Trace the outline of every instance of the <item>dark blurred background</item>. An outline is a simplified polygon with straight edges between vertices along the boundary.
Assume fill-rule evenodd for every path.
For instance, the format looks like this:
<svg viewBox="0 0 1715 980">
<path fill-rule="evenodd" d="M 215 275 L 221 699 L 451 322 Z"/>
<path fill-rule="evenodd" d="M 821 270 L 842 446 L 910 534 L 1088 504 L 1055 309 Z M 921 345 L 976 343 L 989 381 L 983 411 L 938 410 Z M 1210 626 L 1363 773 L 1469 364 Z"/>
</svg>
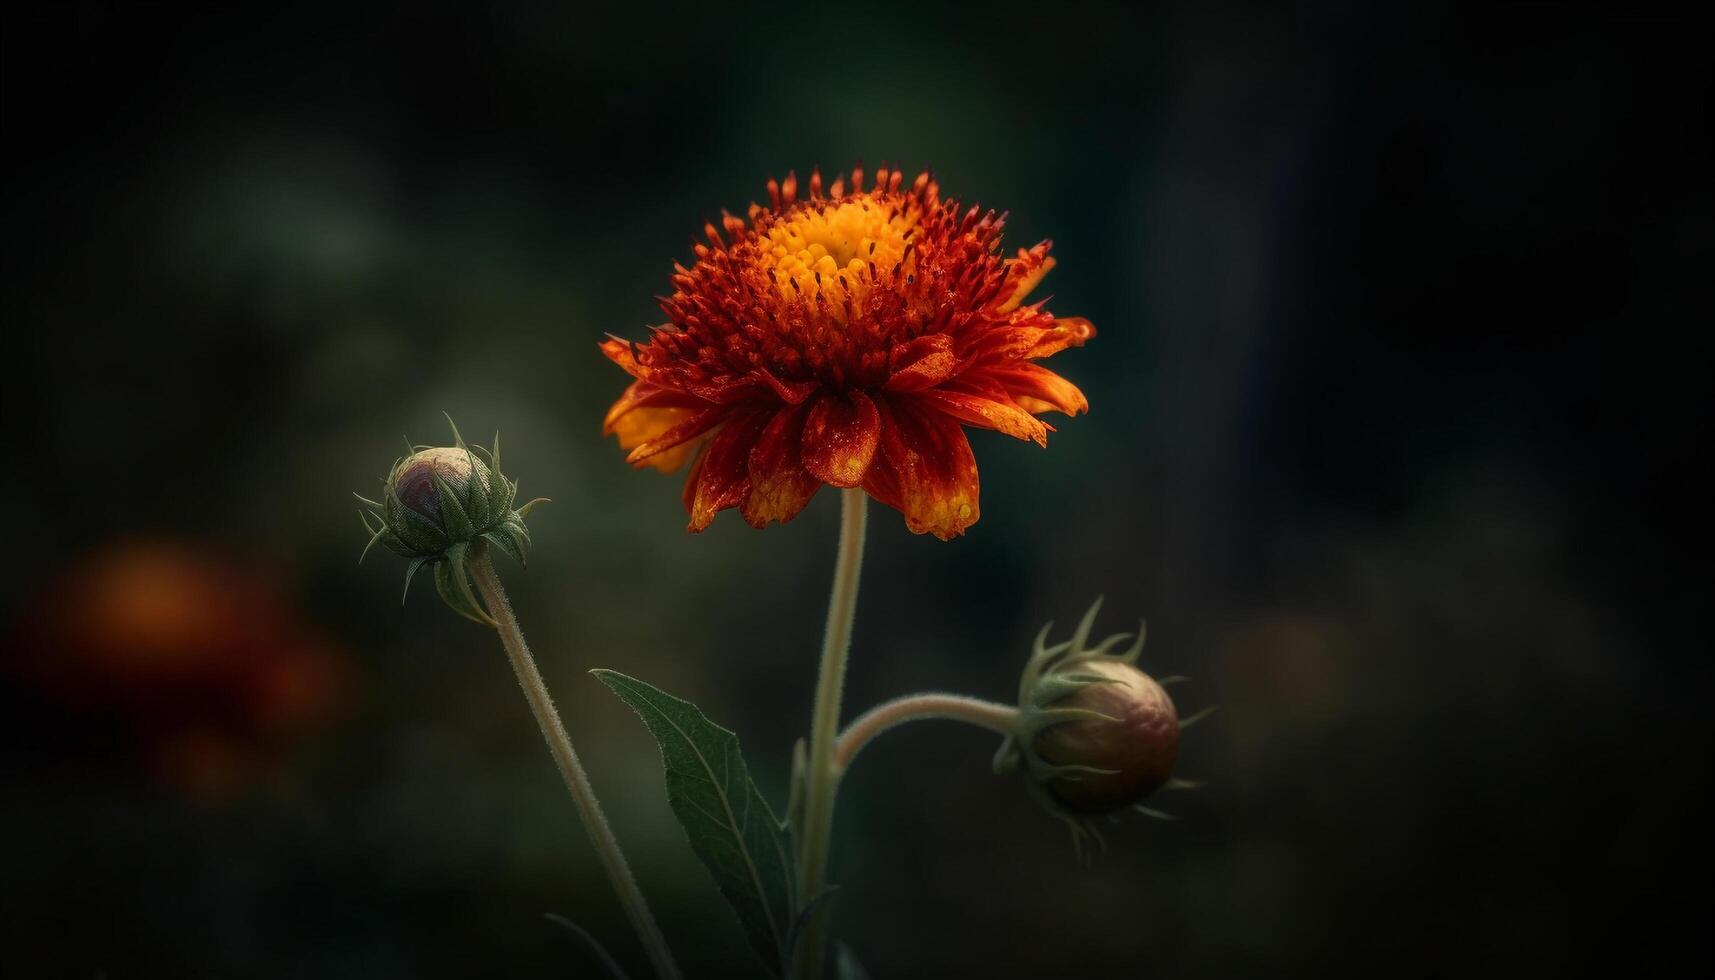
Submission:
<svg viewBox="0 0 1715 980">
<path fill-rule="evenodd" d="M 847 707 L 926 687 L 1009 698 L 1034 631 L 1107 595 L 1101 632 L 1149 618 L 1148 669 L 1191 676 L 1179 704 L 1223 710 L 1186 736 L 1181 770 L 1209 787 L 1161 800 L 1179 822 L 1123 821 L 1093 868 L 1076 867 L 1064 831 L 988 768 L 992 737 L 945 724 L 889 734 L 848 779 L 839 826 L 837 929 L 876 977 L 1542 975 L 1603 963 L 1649 974 L 1677 959 L 1709 972 L 1708 526 L 1711 226 L 1708 23 L 1590 5 L 1312 4 L 1293 10 L 1190 3 L 1126 9 L 1067 3 L 958 11 L 922 4 L 677 11 L 544 5 L 491 11 L 308 3 L 237 9 L 68 3 L 4 15 L 4 428 L 18 450 L 0 496 L 7 518 L 0 726 L 3 957 L 29 977 L 593 976 L 587 953 L 542 913 L 582 922 L 641 977 L 646 972 L 492 635 L 450 614 L 424 578 L 401 609 L 402 563 L 383 553 L 356 565 L 363 537 L 350 491 L 374 489 L 402 441 L 444 442 L 444 409 L 474 438 L 503 429 L 511 474 L 555 502 L 533 518 L 534 560 L 502 573 L 644 886 L 693 977 L 753 969 L 739 932 L 668 812 L 652 740 L 586 669 L 612 666 L 690 698 L 741 735 L 759 780 L 780 799 L 792 740 L 805 728 L 836 533 L 832 493 L 792 524 L 755 533 L 729 512 L 698 538 L 684 534 L 678 479 L 628 469 L 598 423 L 626 380 L 594 350 L 605 331 L 639 338 L 702 221 L 760 196 L 767 175 L 884 162 L 934 167 L 947 194 L 1012 211 L 1009 245 L 1055 239 L 1054 310 L 1091 317 L 1101 336 L 1053 362 L 1093 403 L 1046 450 L 977 432 L 985 516 L 961 541 L 911 536 L 893 512 L 874 509 Z"/>
</svg>

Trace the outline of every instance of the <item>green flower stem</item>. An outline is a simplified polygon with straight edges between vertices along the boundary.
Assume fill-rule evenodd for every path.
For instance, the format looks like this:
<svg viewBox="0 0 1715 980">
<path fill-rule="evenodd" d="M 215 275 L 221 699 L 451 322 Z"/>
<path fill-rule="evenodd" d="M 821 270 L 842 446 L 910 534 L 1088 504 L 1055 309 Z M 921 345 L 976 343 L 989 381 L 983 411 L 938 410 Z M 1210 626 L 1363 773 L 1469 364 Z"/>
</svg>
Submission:
<svg viewBox="0 0 1715 980">
<path fill-rule="evenodd" d="M 842 775 L 864 746 L 882 733 L 910 721 L 936 719 L 961 721 L 1004 735 L 1011 734 L 1019 712 L 1016 707 L 960 695 L 937 693 L 922 693 L 897 698 L 877 706 L 855 720 L 839 737 L 835 753 L 835 767 Z"/>
<path fill-rule="evenodd" d="M 679 980 L 680 972 L 632 874 L 530 652 L 489 556 L 483 551 L 467 563 L 470 574 L 496 624 L 497 629 L 525 697 L 581 815 L 592 842 L 608 876 L 651 961 L 662 980 Z"/>
<path fill-rule="evenodd" d="M 835 758 L 839 729 L 839 711 L 857 597 L 866 524 L 866 494 L 860 487 L 843 490 L 841 532 L 813 712 L 808 761 L 805 774 L 805 800 L 802 825 L 797 828 L 802 838 L 799 866 L 798 900 L 801 905 L 815 900 L 826 889 L 830 844 L 839 771 Z M 823 902 L 814 909 L 797 954 L 794 974 L 806 980 L 817 980 L 822 973 L 830 904 Z"/>
</svg>

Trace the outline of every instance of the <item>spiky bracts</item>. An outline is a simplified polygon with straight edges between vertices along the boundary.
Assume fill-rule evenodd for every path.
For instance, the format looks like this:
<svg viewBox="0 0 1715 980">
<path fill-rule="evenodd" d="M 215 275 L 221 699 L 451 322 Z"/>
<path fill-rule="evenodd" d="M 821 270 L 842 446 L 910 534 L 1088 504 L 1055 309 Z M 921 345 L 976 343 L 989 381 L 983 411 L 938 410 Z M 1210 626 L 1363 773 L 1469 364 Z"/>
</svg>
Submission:
<svg viewBox="0 0 1715 980">
<path fill-rule="evenodd" d="M 383 482 L 382 501 L 355 496 L 368 509 L 359 511 L 370 537 L 359 562 L 378 542 L 408 560 L 402 603 L 416 573 L 426 565 L 432 566 L 437 591 L 448 606 L 465 617 L 492 627 L 495 623 L 473 593 L 465 562 L 482 555 L 489 544 L 523 563 L 531 540 L 523 518 L 545 498 L 536 498 L 515 509 L 518 482 L 505 478 L 500 469 L 500 444 L 497 432 L 491 449 L 467 446 L 449 417 L 454 443 L 450 448 L 407 444 L 408 455 L 396 460 Z"/>
<path fill-rule="evenodd" d="M 1157 818 L 1166 816 L 1141 802 L 1161 788 L 1187 788 L 1193 784 L 1173 778 L 1180 730 L 1202 715 L 1181 721 L 1162 685 L 1178 678 L 1158 682 L 1135 666 L 1144 644 L 1143 622 L 1136 633 L 1113 634 L 1092 647 L 1088 640 L 1102 601 L 1099 597 L 1081 620 L 1070 641 L 1047 645 L 1051 622 L 1039 633 L 1019 684 L 1019 714 L 1013 731 L 1003 742 L 993 761 L 996 773 L 1022 772 L 1031 795 L 1047 812 L 1067 823 L 1080 856 L 1086 839 L 1102 840 L 1090 818 L 1128 808 Z"/>
<path fill-rule="evenodd" d="M 910 530 L 947 539 L 961 534 L 980 517 L 977 465 L 962 427 L 984 427 L 1045 446 L 1050 426 L 1036 416 L 1053 411 L 1075 416 L 1089 407 L 1074 384 L 1035 363 L 1088 340 L 1096 331 L 1084 318 L 1057 318 L 1026 298 L 1054 264 L 1046 241 L 1007 257 L 999 247 L 1004 217 L 944 197 L 926 172 L 907 185 L 902 172 L 882 167 L 867 190 L 862 167 L 824 189 L 820 173 L 812 173 L 805 197 L 795 176 L 768 185 L 769 205 L 752 204 L 747 220 L 725 214 L 719 228 L 709 222 L 690 267 L 676 266 L 672 294 L 659 302 L 668 320 L 643 343 L 611 338 L 601 350 L 635 380 L 608 412 L 603 431 L 616 436 L 630 463 L 671 472 L 694 457 L 683 495 L 692 531 L 701 531 L 721 509 L 736 508 L 755 528 L 794 518 L 822 486 L 858 488 L 902 513 Z"/>
</svg>

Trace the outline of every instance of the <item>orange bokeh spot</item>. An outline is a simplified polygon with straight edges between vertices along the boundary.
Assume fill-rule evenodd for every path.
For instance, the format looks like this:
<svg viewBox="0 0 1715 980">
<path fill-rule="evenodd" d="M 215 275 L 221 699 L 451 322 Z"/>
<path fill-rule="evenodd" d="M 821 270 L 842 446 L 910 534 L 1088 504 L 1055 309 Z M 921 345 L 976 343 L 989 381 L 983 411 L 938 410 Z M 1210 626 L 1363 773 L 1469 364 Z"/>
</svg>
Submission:
<svg viewBox="0 0 1715 980">
<path fill-rule="evenodd" d="M 307 623 L 293 596 L 266 574 L 195 543 L 160 540 L 115 543 L 92 553 L 56 575 L 17 632 L 21 636 L 3 665 L 87 734 L 89 743 L 201 799 L 225 798 L 270 767 L 292 744 L 333 718 L 351 690 L 352 672 L 343 652 Z"/>
</svg>

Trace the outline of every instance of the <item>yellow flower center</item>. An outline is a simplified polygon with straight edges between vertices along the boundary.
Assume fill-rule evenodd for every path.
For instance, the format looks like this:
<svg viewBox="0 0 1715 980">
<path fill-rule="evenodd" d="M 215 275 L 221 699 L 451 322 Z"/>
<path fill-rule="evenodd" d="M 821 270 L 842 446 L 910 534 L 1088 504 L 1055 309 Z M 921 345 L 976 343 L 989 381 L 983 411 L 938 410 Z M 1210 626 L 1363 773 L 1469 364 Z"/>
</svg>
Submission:
<svg viewBox="0 0 1715 980">
<path fill-rule="evenodd" d="M 869 288 L 870 266 L 889 271 L 902 260 L 918 219 L 917 213 L 898 204 L 865 197 L 836 204 L 811 204 L 789 218 L 773 225 L 760 242 L 762 266 L 770 271 L 782 295 L 789 299 L 823 293 L 833 316 L 844 323 L 846 298 L 858 303 Z"/>
</svg>

